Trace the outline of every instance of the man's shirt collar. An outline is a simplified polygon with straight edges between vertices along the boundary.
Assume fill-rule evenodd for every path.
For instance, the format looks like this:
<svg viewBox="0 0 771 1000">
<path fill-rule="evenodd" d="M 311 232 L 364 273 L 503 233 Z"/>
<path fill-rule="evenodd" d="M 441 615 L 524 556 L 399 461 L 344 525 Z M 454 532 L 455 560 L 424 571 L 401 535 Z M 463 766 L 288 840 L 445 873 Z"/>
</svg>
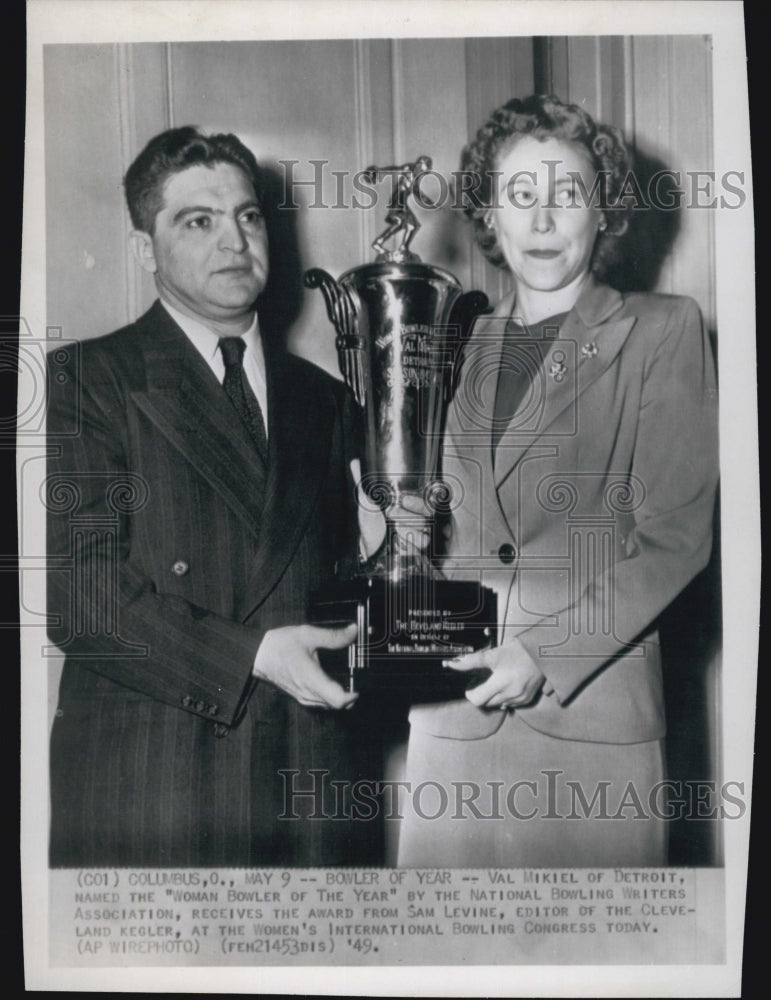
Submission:
<svg viewBox="0 0 771 1000">
<path fill-rule="evenodd" d="M 184 314 L 161 298 L 161 304 L 186 335 L 212 371 L 219 382 L 223 382 L 225 374 L 225 366 L 219 346 L 220 336 L 209 328 L 201 321 Z M 267 428 L 267 388 L 266 369 L 264 353 L 256 310 L 251 325 L 241 336 L 246 345 L 243 360 L 244 373 L 260 405 Z"/>
</svg>

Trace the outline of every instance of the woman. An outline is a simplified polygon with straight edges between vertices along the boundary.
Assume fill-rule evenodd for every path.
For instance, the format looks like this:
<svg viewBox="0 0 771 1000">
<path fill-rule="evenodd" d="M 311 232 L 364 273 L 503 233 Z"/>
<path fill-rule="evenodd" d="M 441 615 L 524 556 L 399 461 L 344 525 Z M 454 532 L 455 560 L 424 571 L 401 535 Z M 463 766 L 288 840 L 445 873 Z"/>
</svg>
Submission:
<svg viewBox="0 0 771 1000">
<path fill-rule="evenodd" d="M 412 709 L 406 776 L 412 794 L 405 804 L 398 863 L 405 866 L 597 866 L 654 865 L 666 863 L 662 687 L 656 618 L 708 561 L 717 473 L 716 395 L 712 356 L 696 304 L 688 298 L 649 294 L 622 295 L 598 280 L 628 219 L 619 197 L 630 164 L 621 132 L 596 123 L 579 107 L 539 96 L 511 101 L 494 112 L 462 155 L 462 169 L 478 175 L 477 202 L 466 206 L 479 245 L 491 261 L 510 270 L 514 288 L 492 314 L 478 322 L 466 347 L 460 383 L 448 415 L 443 461 L 444 478 L 456 488 L 444 572 L 451 578 L 477 578 L 497 592 L 499 625 L 498 646 L 448 663 L 457 671 L 486 666 L 491 674 L 462 700 Z"/>
</svg>

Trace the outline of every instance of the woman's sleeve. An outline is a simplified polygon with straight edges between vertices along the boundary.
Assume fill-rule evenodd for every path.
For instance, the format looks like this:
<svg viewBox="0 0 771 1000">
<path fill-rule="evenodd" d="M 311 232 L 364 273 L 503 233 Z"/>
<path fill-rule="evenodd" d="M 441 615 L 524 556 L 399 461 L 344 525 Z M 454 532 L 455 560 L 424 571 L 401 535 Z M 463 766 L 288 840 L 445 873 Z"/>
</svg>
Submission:
<svg viewBox="0 0 771 1000">
<path fill-rule="evenodd" d="M 626 540 L 626 557 L 591 579 L 576 602 L 552 617 L 521 633 L 518 637 L 563 702 L 612 659 L 628 650 L 708 561 L 711 550 L 715 495 L 718 476 L 717 390 L 712 352 L 696 302 L 686 298 L 678 299 L 644 378 L 631 473 L 642 487 L 643 499 L 634 513 L 634 524 Z M 610 622 L 610 629 L 570 629 L 569 622 Z"/>
</svg>

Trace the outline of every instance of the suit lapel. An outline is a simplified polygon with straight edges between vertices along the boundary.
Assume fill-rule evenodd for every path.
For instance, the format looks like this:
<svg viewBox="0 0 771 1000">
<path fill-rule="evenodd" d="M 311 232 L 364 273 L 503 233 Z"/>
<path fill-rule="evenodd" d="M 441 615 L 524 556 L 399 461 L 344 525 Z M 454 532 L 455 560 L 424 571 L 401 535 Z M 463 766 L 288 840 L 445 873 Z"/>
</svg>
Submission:
<svg viewBox="0 0 771 1000">
<path fill-rule="evenodd" d="M 623 304 L 622 296 L 614 289 L 597 283 L 590 277 L 584 290 L 562 326 L 559 338 L 549 345 L 537 376 L 543 391 L 543 404 L 531 430 L 517 430 L 522 424 L 522 409 L 528 402 L 523 400 L 503 436 L 496 452 L 494 465 L 496 486 L 500 486 L 527 453 L 543 436 L 559 416 L 570 406 L 575 404 L 580 395 L 610 367 L 624 344 L 635 322 L 635 317 L 619 317 Z M 494 389 L 489 413 L 494 403 Z"/>
<path fill-rule="evenodd" d="M 144 346 L 146 389 L 131 394 L 136 405 L 210 484 L 255 535 L 259 535 L 266 485 L 266 469 L 249 436 L 214 375 L 197 350 L 160 304 L 156 304 L 137 325 L 145 333 Z"/>
<path fill-rule="evenodd" d="M 277 352 L 266 346 L 269 410 L 269 472 L 265 498 L 261 542 L 251 574 L 247 613 L 262 602 L 284 572 L 299 545 L 328 469 L 335 405 L 331 394 L 323 393 L 318 379 L 311 377 L 311 369 L 290 355 Z"/>
<path fill-rule="evenodd" d="M 269 406 L 268 423 L 269 451 L 267 471 L 249 435 L 207 363 L 158 301 L 136 324 L 137 339 L 144 361 L 144 379 L 131 394 L 134 403 L 178 451 L 213 487 L 259 541 L 242 614 L 245 620 L 273 589 L 297 550 L 327 473 L 336 408 L 332 394 L 323 391 L 321 380 L 313 376 L 313 369 L 292 356 L 275 350 L 264 342 Z"/>
</svg>

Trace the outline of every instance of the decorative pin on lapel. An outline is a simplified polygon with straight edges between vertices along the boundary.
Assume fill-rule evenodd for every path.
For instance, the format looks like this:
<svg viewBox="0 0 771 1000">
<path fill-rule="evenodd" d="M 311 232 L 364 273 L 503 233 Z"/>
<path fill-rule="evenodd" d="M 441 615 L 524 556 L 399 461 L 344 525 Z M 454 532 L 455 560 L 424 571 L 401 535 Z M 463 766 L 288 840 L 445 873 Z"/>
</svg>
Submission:
<svg viewBox="0 0 771 1000">
<path fill-rule="evenodd" d="M 561 350 L 553 352 L 553 360 L 550 365 L 549 372 L 550 376 L 558 383 L 563 381 L 567 372 L 567 367 L 564 363 L 565 357 L 565 353 Z"/>
<path fill-rule="evenodd" d="M 581 350 L 582 356 L 586 358 L 590 358 L 595 357 L 598 353 L 598 348 L 595 342 L 591 342 L 582 346 Z"/>
</svg>

